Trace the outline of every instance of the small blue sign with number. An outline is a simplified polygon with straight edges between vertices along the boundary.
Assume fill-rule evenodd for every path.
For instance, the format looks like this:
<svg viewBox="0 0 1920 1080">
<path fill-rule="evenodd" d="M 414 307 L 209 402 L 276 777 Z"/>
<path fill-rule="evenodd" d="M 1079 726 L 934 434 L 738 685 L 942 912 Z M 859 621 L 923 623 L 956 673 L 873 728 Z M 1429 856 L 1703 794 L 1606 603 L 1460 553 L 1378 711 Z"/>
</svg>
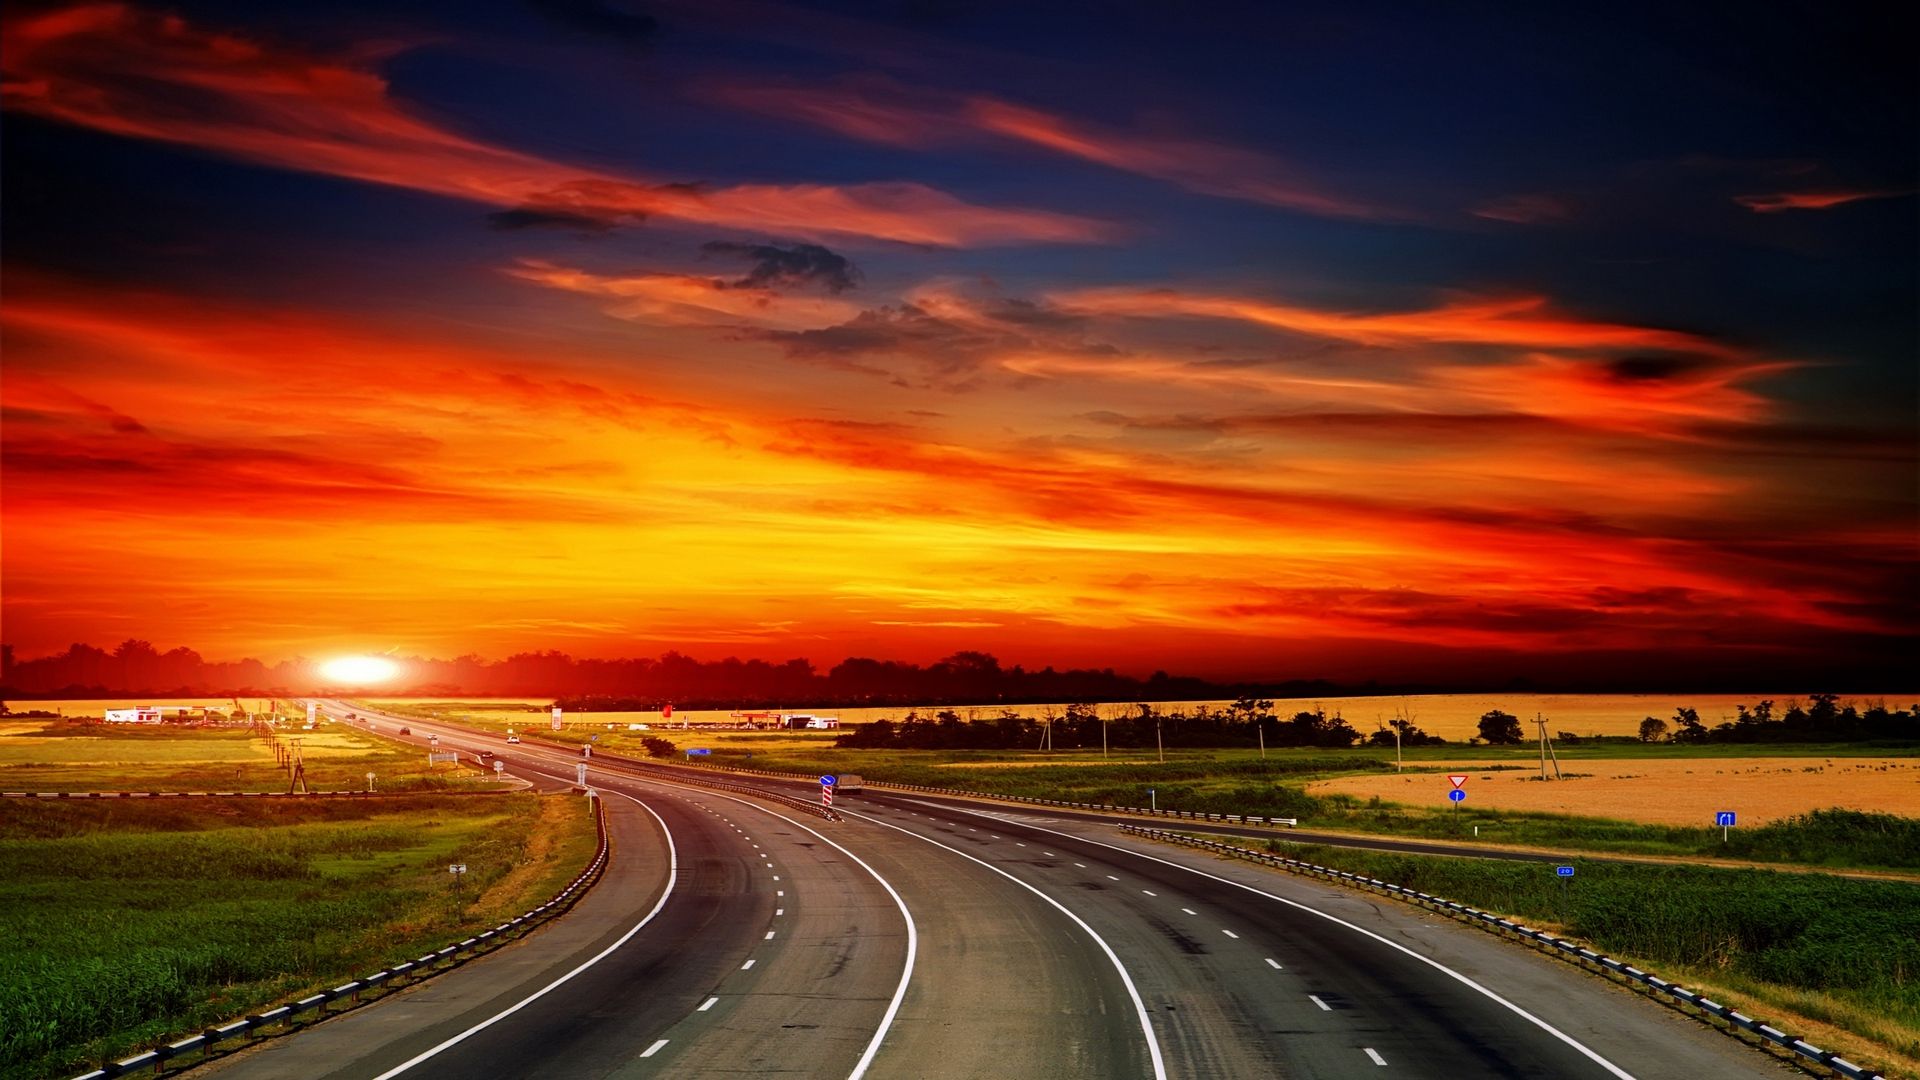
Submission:
<svg viewBox="0 0 1920 1080">
<path fill-rule="evenodd" d="M 826 787 L 834 787 L 837 783 L 837 777 L 834 775 L 823 775 L 819 778 L 821 784 Z"/>
<path fill-rule="evenodd" d="M 705 748 L 694 748 L 687 751 L 687 755 L 710 755 L 710 750 Z"/>
<path fill-rule="evenodd" d="M 1729 827 L 1735 825 L 1736 814 L 1732 811 L 1721 811 L 1716 814 L 1716 825 L 1723 827 Z"/>
<path fill-rule="evenodd" d="M 1465 791 L 1458 789 L 1449 791 L 1448 796 L 1450 800 L 1456 803 L 1465 799 Z"/>
<path fill-rule="evenodd" d="M 1571 866 L 1555 866 L 1556 874 L 1561 877 L 1569 877 L 1574 876 L 1575 868 Z"/>
</svg>

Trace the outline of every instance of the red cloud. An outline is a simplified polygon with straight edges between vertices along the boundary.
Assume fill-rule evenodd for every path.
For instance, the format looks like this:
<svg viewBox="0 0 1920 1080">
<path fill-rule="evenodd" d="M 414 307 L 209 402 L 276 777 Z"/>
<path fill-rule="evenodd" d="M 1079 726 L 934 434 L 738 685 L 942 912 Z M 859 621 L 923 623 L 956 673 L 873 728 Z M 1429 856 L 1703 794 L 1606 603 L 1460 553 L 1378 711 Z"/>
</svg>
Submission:
<svg viewBox="0 0 1920 1080">
<path fill-rule="evenodd" d="M 1774 213 L 1792 210 L 1822 210 L 1858 201 L 1907 196 L 1913 192 L 1900 190 L 1827 190 L 1821 191 L 1782 192 L 1734 196 L 1735 202 L 1757 213 Z"/>
<path fill-rule="evenodd" d="M 1066 214 L 975 206 L 935 189 L 912 183 L 836 185 L 742 185 L 712 190 L 572 167 L 469 138 L 412 113 L 392 98 L 386 79 L 357 65 L 197 28 L 177 17 L 153 15 L 122 4 L 89 4 L 10 21 L 4 29 L 5 103 L 12 109 L 119 135 L 187 145 L 254 162 L 542 213 L 567 213 L 601 221 L 658 216 L 705 224 L 807 237 L 841 233 L 928 245 L 957 246 L 1036 241 L 1092 242 L 1112 234 L 1105 224 Z"/>
</svg>

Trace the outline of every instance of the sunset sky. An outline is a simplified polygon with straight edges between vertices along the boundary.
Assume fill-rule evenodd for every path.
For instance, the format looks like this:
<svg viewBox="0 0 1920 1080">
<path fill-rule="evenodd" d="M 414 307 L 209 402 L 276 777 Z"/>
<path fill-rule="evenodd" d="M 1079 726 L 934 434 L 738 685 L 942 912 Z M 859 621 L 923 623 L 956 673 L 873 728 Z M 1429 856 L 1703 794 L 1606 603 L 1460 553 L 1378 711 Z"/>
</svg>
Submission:
<svg viewBox="0 0 1920 1080">
<path fill-rule="evenodd" d="M 137 637 L 219 658 L 513 652 L 930 660 L 969 647 L 1015 662 L 1274 678 L 1629 681 L 1637 674 L 1885 679 L 1916 655 L 1920 477 L 1916 462 L 1916 86 L 1906 30 L 1844 3 L 1736 22 L 1654 6 L 1273 4 L 1196 6 L 543 0 L 535 3 L 7 4 L 4 24 L 3 637 L 23 657 Z"/>
</svg>

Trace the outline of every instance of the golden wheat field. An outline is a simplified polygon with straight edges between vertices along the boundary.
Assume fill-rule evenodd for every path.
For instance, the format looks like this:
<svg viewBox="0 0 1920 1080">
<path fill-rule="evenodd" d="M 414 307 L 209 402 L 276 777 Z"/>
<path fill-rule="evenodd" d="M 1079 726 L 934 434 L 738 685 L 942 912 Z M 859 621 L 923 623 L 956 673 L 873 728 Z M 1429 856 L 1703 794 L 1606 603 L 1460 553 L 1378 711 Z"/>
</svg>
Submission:
<svg viewBox="0 0 1920 1080">
<path fill-rule="evenodd" d="M 1841 808 L 1920 817 L 1920 758 L 1725 757 L 1721 758 L 1562 760 L 1563 780 L 1542 782 L 1535 768 L 1491 770 L 1489 761 L 1464 758 L 1454 762 L 1421 762 L 1423 772 L 1349 777 L 1311 783 L 1307 791 L 1316 794 L 1341 793 L 1412 805 L 1447 806 L 1448 772 L 1467 773 L 1465 806 L 1480 809 L 1551 812 L 1658 824 L 1711 826 L 1718 811 L 1734 810 L 1739 825 L 1756 825 L 1816 809 Z"/>
</svg>

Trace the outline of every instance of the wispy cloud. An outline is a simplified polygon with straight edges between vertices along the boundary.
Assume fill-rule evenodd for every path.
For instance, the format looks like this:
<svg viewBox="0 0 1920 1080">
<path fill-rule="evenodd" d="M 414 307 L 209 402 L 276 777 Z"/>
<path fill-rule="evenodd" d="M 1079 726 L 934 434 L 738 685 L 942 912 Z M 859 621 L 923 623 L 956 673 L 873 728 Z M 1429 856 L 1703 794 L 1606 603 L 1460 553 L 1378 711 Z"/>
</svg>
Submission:
<svg viewBox="0 0 1920 1080">
<path fill-rule="evenodd" d="M 559 290 L 607 299 L 607 314 L 652 325 L 675 326 L 749 326 L 792 333 L 828 326 L 857 316 L 859 305 L 829 297 L 794 295 L 729 282 L 725 279 L 682 273 L 649 272 L 605 274 L 534 260 L 525 260 L 504 270 L 510 276 Z"/>
<path fill-rule="evenodd" d="M 1166 182 L 1197 193 L 1255 202 L 1320 216 L 1361 219 L 1401 219 L 1408 215 L 1306 175 L 1306 171 L 1276 155 L 1191 133 L 1121 129 L 992 96 L 910 88 L 885 78 L 869 77 L 828 85 L 711 85 L 706 95 L 725 104 L 816 125 L 855 139 L 898 146 L 929 147 L 998 140 L 1039 149 Z"/>
<path fill-rule="evenodd" d="M 936 246 L 1098 241 L 1116 234 L 1109 225 L 1071 214 L 979 206 L 920 183 L 698 185 L 570 166 L 466 136 L 420 114 L 394 98 L 385 77 L 358 61 L 323 56 L 195 26 L 178 17 L 149 13 L 125 4 L 99 2 L 13 19 L 4 26 L 5 104 L 11 109 L 118 135 L 180 144 L 256 163 L 413 190 L 507 208 L 496 224 L 532 224 L 577 218 L 607 224 L 661 217 L 706 225 L 802 237 L 849 235 Z"/>
</svg>

